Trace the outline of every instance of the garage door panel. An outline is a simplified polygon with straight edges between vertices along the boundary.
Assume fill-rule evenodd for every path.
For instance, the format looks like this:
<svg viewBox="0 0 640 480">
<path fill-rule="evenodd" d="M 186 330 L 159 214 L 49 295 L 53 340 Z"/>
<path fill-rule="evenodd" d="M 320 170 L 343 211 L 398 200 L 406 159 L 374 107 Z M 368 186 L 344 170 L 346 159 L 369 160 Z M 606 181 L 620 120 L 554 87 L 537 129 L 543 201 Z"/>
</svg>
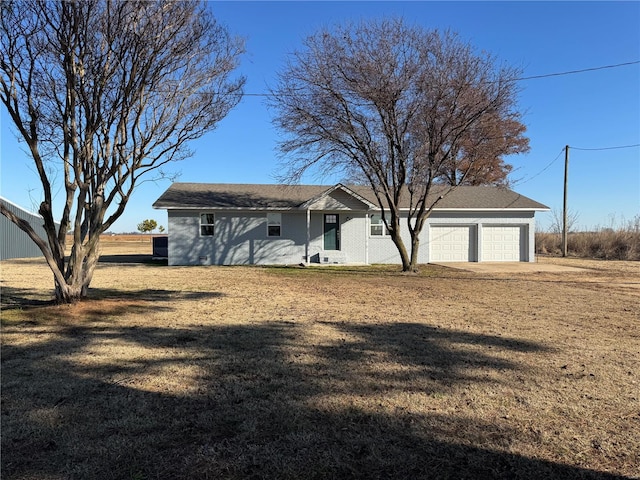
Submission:
<svg viewBox="0 0 640 480">
<path fill-rule="evenodd" d="M 524 260 L 523 231 L 523 226 L 488 226 L 484 225 L 482 229 L 482 261 L 520 261 Z"/>
<path fill-rule="evenodd" d="M 430 262 L 461 262 L 472 261 L 474 257 L 472 249 L 474 244 L 473 239 L 472 226 L 432 226 L 430 230 Z"/>
</svg>

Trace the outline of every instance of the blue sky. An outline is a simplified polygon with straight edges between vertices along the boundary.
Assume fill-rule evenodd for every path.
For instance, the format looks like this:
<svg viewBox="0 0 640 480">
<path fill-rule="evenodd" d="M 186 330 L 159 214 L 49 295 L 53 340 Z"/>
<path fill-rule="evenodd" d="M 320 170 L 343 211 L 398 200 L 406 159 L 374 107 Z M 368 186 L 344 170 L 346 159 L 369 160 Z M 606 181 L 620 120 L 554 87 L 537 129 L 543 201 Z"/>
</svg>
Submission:
<svg viewBox="0 0 640 480">
<path fill-rule="evenodd" d="M 523 68 L 524 77 L 579 70 L 640 60 L 640 2 L 210 2 L 214 15 L 234 33 L 246 38 L 246 50 L 239 71 L 247 77 L 246 94 L 265 94 L 288 54 L 300 47 L 302 39 L 319 29 L 352 20 L 378 19 L 387 16 L 397 16 L 426 28 L 452 29 L 479 50 L 486 50 L 509 64 Z M 521 81 L 520 107 L 532 150 L 527 154 L 508 157 L 507 161 L 514 166 L 514 190 L 561 212 L 562 206 L 564 159 L 563 146 L 570 145 L 569 184 L 569 208 L 579 216 L 578 224 L 585 228 L 619 225 L 640 214 L 640 148 L 585 150 L 640 144 L 640 64 L 574 74 Z M 172 166 L 182 174 L 178 181 L 224 183 L 273 183 L 278 170 L 277 135 L 271 124 L 271 114 L 261 96 L 247 95 L 216 129 L 191 145 L 194 156 Z M 40 185 L 31 162 L 15 139 L 5 111 L 2 107 L 0 185 L 1 196 L 32 210 L 40 199 Z M 138 223 L 147 218 L 153 218 L 166 227 L 166 211 L 152 209 L 151 205 L 169 185 L 169 181 L 143 183 L 133 196 L 125 213 L 112 230 L 118 232 L 135 231 Z M 320 178 L 309 176 L 304 183 L 336 183 L 341 178 Z M 551 213 L 538 214 L 539 225 L 545 229 L 551 223 Z"/>
</svg>

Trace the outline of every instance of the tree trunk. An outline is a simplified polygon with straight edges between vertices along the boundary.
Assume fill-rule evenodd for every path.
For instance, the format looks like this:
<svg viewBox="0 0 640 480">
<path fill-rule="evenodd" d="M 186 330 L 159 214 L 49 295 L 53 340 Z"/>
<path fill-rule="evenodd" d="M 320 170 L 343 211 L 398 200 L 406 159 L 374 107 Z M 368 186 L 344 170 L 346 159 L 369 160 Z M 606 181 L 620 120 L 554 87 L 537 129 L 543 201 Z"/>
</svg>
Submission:
<svg viewBox="0 0 640 480">
<path fill-rule="evenodd" d="M 66 283 L 61 285 L 56 280 L 55 285 L 55 299 L 57 303 L 62 304 L 67 304 L 74 303 L 80 300 L 86 296 L 86 290 L 83 295 L 82 287 L 75 285 L 70 285 Z"/>
<path fill-rule="evenodd" d="M 74 261 L 69 263 L 69 266 L 64 276 L 64 282 L 61 282 L 54 276 L 55 286 L 55 299 L 57 303 L 64 304 L 73 303 L 87 297 L 88 291 L 99 257 L 99 238 L 89 249 L 82 251 Z"/>
<path fill-rule="evenodd" d="M 391 238 L 397 248 L 401 258 L 402 266 L 402 272 L 408 272 L 413 271 L 410 258 L 406 248 L 399 232 L 399 228 L 395 232 L 391 232 Z"/>
<path fill-rule="evenodd" d="M 420 239 L 419 238 L 419 231 L 412 232 L 411 245 L 411 250 L 410 271 L 416 273 L 418 272 L 418 259 Z"/>
</svg>

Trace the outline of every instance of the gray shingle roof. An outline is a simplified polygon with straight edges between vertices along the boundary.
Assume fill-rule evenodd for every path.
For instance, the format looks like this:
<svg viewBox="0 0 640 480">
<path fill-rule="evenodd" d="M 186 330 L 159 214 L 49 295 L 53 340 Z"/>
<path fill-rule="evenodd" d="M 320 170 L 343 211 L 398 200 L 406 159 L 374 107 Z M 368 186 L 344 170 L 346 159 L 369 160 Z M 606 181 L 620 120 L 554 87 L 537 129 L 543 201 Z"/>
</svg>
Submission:
<svg viewBox="0 0 640 480">
<path fill-rule="evenodd" d="M 218 184 L 196 183 L 174 183 L 154 202 L 153 207 L 159 209 L 287 209 L 298 208 L 310 199 L 317 197 L 334 187 L 333 185 L 286 185 L 264 184 Z M 437 209 L 549 209 L 544 205 L 506 188 L 483 186 L 460 186 L 447 193 L 449 187 L 434 187 L 430 196 L 431 203 L 440 195 L 444 195 L 437 205 Z M 349 185 L 346 187 L 377 206 L 377 200 L 370 187 Z M 408 195 L 404 195 L 401 207 L 408 208 Z"/>
</svg>

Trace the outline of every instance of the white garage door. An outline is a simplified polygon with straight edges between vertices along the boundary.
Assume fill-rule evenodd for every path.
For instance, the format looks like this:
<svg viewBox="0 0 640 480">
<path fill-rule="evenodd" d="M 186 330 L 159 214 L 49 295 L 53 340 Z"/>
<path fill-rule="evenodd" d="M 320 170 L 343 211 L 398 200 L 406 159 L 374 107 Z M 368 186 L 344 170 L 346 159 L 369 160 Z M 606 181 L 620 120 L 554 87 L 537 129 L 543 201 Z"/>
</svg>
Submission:
<svg viewBox="0 0 640 480">
<path fill-rule="evenodd" d="M 525 260 L 523 253 L 522 238 L 523 226 L 483 226 L 482 231 L 482 261 L 520 261 Z"/>
<path fill-rule="evenodd" d="M 466 262 L 475 260 L 472 248 L 475 243 L 473 240 L 473 227 L 469 226 L 432 226 L 430 230 L 430 262 Z"/>
</svg>

